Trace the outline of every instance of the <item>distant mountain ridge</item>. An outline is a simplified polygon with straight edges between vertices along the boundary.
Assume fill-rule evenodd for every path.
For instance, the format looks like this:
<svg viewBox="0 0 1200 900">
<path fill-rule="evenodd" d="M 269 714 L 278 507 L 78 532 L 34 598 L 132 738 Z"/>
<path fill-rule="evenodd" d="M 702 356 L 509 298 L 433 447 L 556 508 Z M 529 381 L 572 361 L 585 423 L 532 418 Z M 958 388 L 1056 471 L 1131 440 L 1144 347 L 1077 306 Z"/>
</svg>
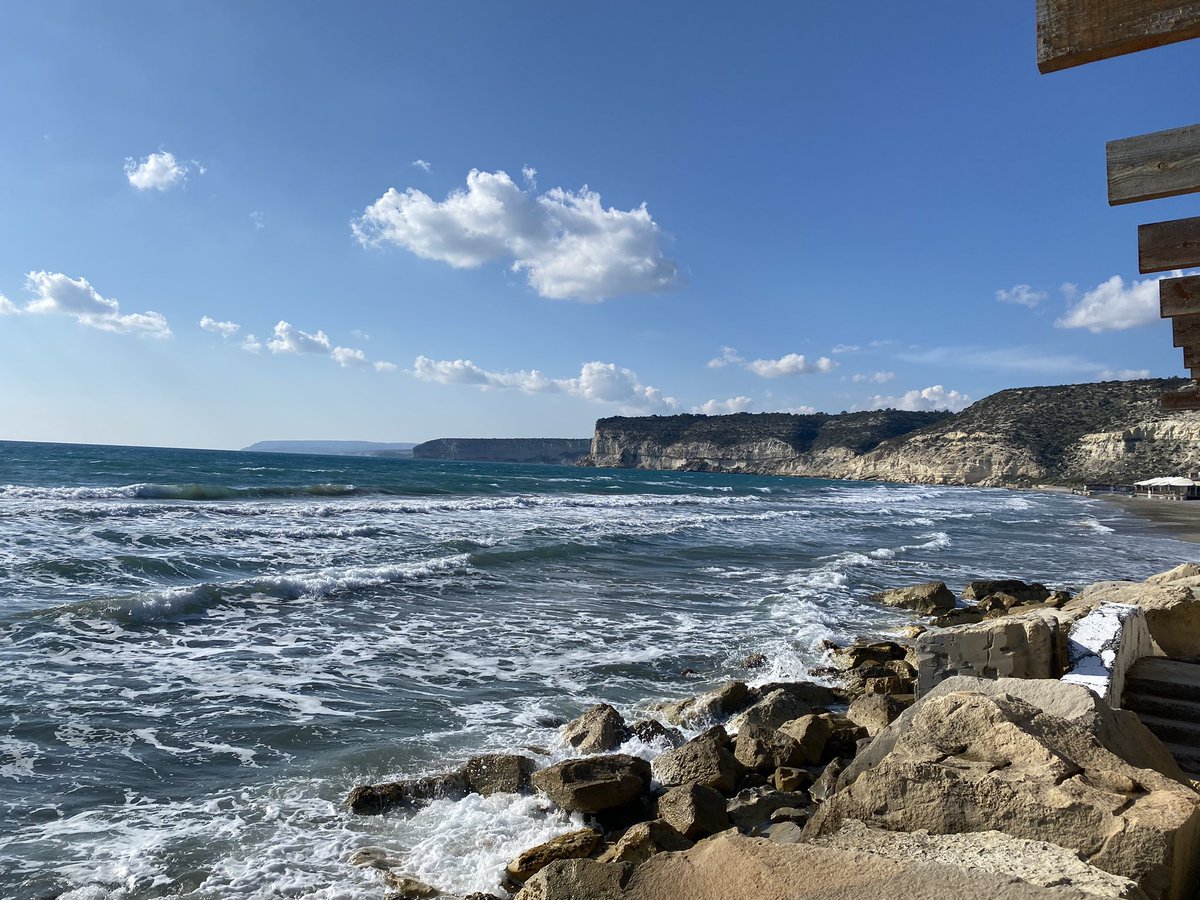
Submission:
<svg viewBox="0 0 1200 900">
<path fill-rule="evenodd" d="M 559 438 L 441 438 L 416 445 L 413 449 L 414 459 L 561 464 L 575 464 L 591 451 L 591 441 L 586 438 L 571 439 Z"/>
<path fill-rule="evenodd" d="M 243 452 L 285 453 L 323 455 L 388 456 L 410 457 L 414 442 L 401 442 L 397 443 L 343 440 L 280 440 L 278 441 L 260 441 L 243 448 Z"/>
<path fill-rule="evenodd" d="M 986 397 L 959 413 L 909 413 L 893 410 L 835 415 L 740 414 L 723 416 L 614 417 L 598 420 L 587 464 L 614 467 L 736 472 L 923 483 L 1013 487 L 1046 484 L 1125 483 L 1159 475 L 1185 474 L 1200 469 L 1200 413 L 1166 413 L 1160 409 L 1160 394 L 1180 388 L 1183 379 L 1146 379 L 1135 381 L 1008 389 Z"/>
</svg>

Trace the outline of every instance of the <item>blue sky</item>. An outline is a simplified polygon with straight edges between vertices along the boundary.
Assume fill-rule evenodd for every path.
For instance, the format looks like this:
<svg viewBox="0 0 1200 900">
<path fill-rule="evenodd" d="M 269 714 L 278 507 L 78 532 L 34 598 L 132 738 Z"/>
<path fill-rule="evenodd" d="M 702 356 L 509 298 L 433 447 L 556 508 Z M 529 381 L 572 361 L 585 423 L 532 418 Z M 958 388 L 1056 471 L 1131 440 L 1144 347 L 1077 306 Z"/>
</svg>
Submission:
<svg viewBox="0 0 1200 900">
<path fill-rule="evenodd" d="M 0 438 L 236 448 L 262 438 L 420 440 L 443 436 L 588 436 L 597 416 L 644 412 L 958 406 L 1004 387 L 1183 373 L 1151 281 L 1136 275 L 1136 224 L 1197 214 L 1194 198 L 1108 208 L 1104 176 L 1104 141 L 1195 122 L 1200 45 L 1191 42 L 1042 77 L 1035 70 L 1033 3 L 814 4 L 465 2 L 5 2 L 0 13 Z"/>
</svg>

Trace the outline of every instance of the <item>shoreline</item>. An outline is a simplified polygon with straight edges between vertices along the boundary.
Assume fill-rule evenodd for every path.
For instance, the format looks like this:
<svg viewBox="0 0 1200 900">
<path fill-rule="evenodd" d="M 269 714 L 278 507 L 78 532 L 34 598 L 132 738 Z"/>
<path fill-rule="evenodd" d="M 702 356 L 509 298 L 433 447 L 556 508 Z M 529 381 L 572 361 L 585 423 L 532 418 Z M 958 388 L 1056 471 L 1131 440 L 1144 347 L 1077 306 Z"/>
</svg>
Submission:
<svg viewBox="0 0 1200 900">
<path fill-rule="evenodd" d="M 1173 501 L 1118 495 L 1097 494 L 1092 496 L 1127 512 L 1150 524 L 1150 530 L 1158 536 L 1168 536 L 1192 543 L 1200 543 L 1200 502 L 1190 501 Z"/>
</svg>

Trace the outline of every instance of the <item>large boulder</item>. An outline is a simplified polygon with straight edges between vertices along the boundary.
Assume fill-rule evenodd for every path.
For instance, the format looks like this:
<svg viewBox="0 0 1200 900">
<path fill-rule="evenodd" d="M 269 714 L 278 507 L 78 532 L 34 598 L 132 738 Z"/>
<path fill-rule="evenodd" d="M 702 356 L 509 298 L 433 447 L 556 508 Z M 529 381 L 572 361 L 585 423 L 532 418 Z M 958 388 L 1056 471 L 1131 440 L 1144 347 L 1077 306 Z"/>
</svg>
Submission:
<svg viewBox="0 0 1200 900">
<path fill-rule="evenodd" d="M 685 741 L 683 734 L 678 728 L 664 726 L 661 722 L 655 719 L 644 719 L 636 722 L 629 728 L 632 735 L 647 744 L 667 745 L 674 747 L 682 745 Z"/>
<path fill-rule="evenodd" d="M 656 853 L 687 850 L 693 845 L 693 841 L 685 837 L 664 820 L 658 819 L 652 821 L 636 823 L 626 830 L 618 842 L 600 857 L 599 862 L 629 863 L 638 866 Z"/>
<path fill-rule="evenodd" d="M 1058 644 L 1059 626 L 1054 614 L 1039 611 L 986 621 L 973 625 L 962 625 L 929 631 L 919 636 L 915 642 L 918 665 L 917 696 L 925 696 L 938 682 L 955 675 L 968 675 L 992 678 L 1003 677 L 1038 679 L 1055 678 L 1061 674 L 1065 660 Z"/>
<path fill-rule="evenodd" d="M 812 712 L 815 707 L 803 697 L 785 689 L 779 688 L 763 693 L 763 697 L 750 706 L 733 719 L 730 724 L 733 729 L 740 732 L 748 727 L 755 727 L 767 729 L 777 729 L 785 723 Z"/>
<path fill-rule="evenodd" d="M 1200 877 L 1200 794 L 1152 769 L 1134 767 L 1106 748 L 1084 724 L 1048 714 L 1032 704 L 1011 696 L 953 691 L 920 703 L 886 755 L 827 799 L 804 828 L 807 837 L 833 834 L 849 819 L 887 830 L 944 834 L 997 830 L 1018 838 L 1049 841 L 1073 850 L 1097 868 L 1135 880 L 1151 900 L 1186 900 Z"/>
<path fill-rule="evenodd" d="M 1015 579 L 989 579 L 969 582 L 962 595 L 964 600 L 981 601 L 990 596 L 1001 594 L 1011 597 L 1016 604 L 1035 603 L 1042 603 L 1051 596 L 1051 591 L 1040 583 L 1028 583 Z"/>
<path fill-rule="evenodd" d="M 775 790 L 769 787 L 743 789 L 727 803 L 727 811 L 731 824 L 743 832 L 750 832 L 769 824 L 773 813 L 783 808 L 803 809 L 809 805 L 810 799 L 809 795 L 803 792 L 792 792 Z"/>
<path fill-rule="evenodd" d="M 1164 584 L 1191 578 L 1200 578 L 1200 564 L 1193 562 L 1188 562 L 1175 567 L 1170 570 L 1146 578 L 1146 584 Z"/>
<path fill-rule="evenodd" d="M 657 709 L 666 721 L 674 725 L 688 727 L 707 722 L 721 721 L 743 708 L 757 698 L 757 693 L 740 681 L 731 681 L 713 691 L 691 698 L 654 704 L 652 708 Z"/>
<path fill-rule="evenodd" d="M 532 783 L 564 810 L 593 814 L 625 806 L 641 798 L 648 790 L 651 779 L 651 766 L 643 759 L 621 754 L 567 760 L 533 773 Z"/>
<path fill-rule="evenodd" d="M 715 834 L 728 828 L 730 824 L 726 809 L 726 801 L 723 795 L 711 787 L 697 784 L 688 784 L 669 788 L 657 801 L 657 815 L 685 837 L 693 841 Z"/>
<path fill-rule="evenodd" d="M 583 828 L 559 836 L 525 851 L 506 866 L 506 874 L 516 882 L 523 883 L 551 863 L 560 860 L 585 858 L 592 854 L 602 842 L 602 836 L 596 831 L 589 828 Z"/>
<path fill-rule="evenodd" d="M 777 768 L 813 764 L 806 761 L 800 744 L 791 736 L 779 730 L 752 725 L 746 725 L 738 733 L 735 745 L 735 758 L 747 769 L 765 774 L 773 773 Z"/>
<path fill-rule="evenodd" d="M 871 853 L 799 843 L 780 843 L 725 833 L 699 843 L 686 852 L 658 854 L 636 868 L 621 900 L 726 900 L 752 897 L 756 900 L 876 900 L 883 897 L 917 898 L 921 900 L 962 900 L 966 898 L 996 898 L 1004 900 L 1096 900 L 1095 896 L 1069 887 L 1049 889 L 1017 881 L 1011 876 L 979 871 L 967 871 L 954 866 L 909 859 L 895 859 Z M 592 895 L 580 893 L 579 900 Z"/>
<path fill-rule="evenodd" d="M 1062 612 L 1073 617 L 1081 617 L 1104 603 L 1117 603 L 1137 605 L 1143 609 L 1151 636 L 1166 656 L 1189 660 L 1200 656 L 1200 587 L 1200 576 L 1181 575 L 1164 580 L 1144 583 L 1117 581 L 1097 582 L 1087 587 L 1062 608 Z M 1170 573 L 1154 577 L 1162 579 Z"/>
<path fill-rule="evenodd" d="M 925 863 L 937 863 L 977 872 L 1012 877 L 1036 886 L 1051 888 L 1074 888 L 1093 896 L 1121 900 L 1145 900 L 1145 895 L 1134 881 L 1101 870 L 1084 862 L 1073 852 L 1049 842 L 1018 839 L 996 831 L 949 835 L 931 835 L 924 833 L 893 832 L 870 828 L 859 822 L 848 822 L 834 834 L 816 839 L 817 845 Z"/>
<path fill-rule="evenodd" d="M 598 704 L 585 711 L 581 716 L 564 726 L 562 736 L 566 743 L 583 753 L 602 753 L 616 750 L 630 735 L 630 731 L 620 713 L 609 704 Z"/>
<path fill-rule="evenodd" d="M 443 797 L 460 797 L 469 791 L 465 772 L 459 771 L 428 776 L 421 778 L 357 786 L 348 795 L 346 803 L 353 812 L 360 814 L 381 814 L 391 808 L 413 808 Z"/>
<path fill-rule="evenodd" d="M 870 595 L 867 599 L 890 607 L 914 610 L 921 615 L 933 615 L 955 608 L 956 598 L 943 581 L 934 581 L 909 587 L 893 589 Z"/>
<path fill-rule="evenodd" d="M 847 712 L 847 718 L 855 724 L 865 728 L 869 736 L 874 737 L 895 720 L 903 710 L 903 704 L 891 697 L 881 694 L 866 694 L 852 701 Z"/>
<path fill-rule="evenodd" d="M 1100 744 L 1135 768 L 1149 768 L 1185 785 L 1192 784 L 1159 739 L 1147 729 L 1133 712 L 1111 708 L 1086 687 L 1055 680 L 1010 678 L 990 679 L 957 675 L 942 682 L 928 695 L 907 710 L 876 736 L 870 745 L 855 757 L 837 781 L 843 787 L 882 761 L 891 751 L 922 705 L 938 697 L 961 692 L 970 692 L 993 696 L 1009 696 L 1025 701 L 1051 716 L 1077 723 L 1094 735 Z"/>
<path fill-rule="evenodd" d="M 620 900 L 624 897 L 623 888 L 632 874 L 633 866 L 629 864 L 613 863 L 602 863 L 589 859 L 573 859 L 552 862 L 528 880 L 513 900 Z"/>
<path fill-rule="evenodd" d="M 816 766 L 821 760 L 834 731 L 831 719 L 823 715 L 809 714 L 785 723 L 780 728 L 779 733 L 787 736 L 794 740 L 796 747 L 790 762 L 780 762 L 779 766 Z"/>
<path fill-rule="evenodd" d="M 529 787 L 531 775 L 534 769 L 533 759 L 517 754 L 485 754 L 471 757 L 465 766 L 465 776 L 469 789 L 484 796 L 489 796 L 495 793 L 520 793 Z"/>
<path fill-rule="evenodd" d="M 728 735 L 718 726 L 679 747 L 663 753 L 654 760 L 654 771 L 660 783 L 666 786 L 697 784 L 706 786 L 727 794 L 732 792 L 745 771 L 744 767 L 728 749 Z"/>
</svg>

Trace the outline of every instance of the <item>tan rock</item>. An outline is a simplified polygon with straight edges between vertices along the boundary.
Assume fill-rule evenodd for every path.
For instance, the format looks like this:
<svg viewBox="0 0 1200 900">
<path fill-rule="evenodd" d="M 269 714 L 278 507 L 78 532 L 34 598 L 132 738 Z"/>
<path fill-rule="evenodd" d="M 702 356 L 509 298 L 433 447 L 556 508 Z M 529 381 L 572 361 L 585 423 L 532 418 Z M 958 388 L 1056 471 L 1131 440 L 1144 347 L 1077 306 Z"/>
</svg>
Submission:
<svg viewBox="0 0 1200 900">
<path fill-rule="evenodd" d="M 562 736 L 566 743 L 583 753 L 603 753 L 615 750 L 629 737 L 630 732 L 619 712 L 609 704 L 598 704 L 588 709 L 580 716 L 563 727 Z"/>
<path fill-rule="evenodd" d="M 1097 582 L 1087 587 L 1061 609 L 1064 614 L 1079 618 L 1103 603 L 1111 602 L 1137 605 L 1143 609 L 1152 638 L 1167 656 L 1186 659 L 1200 656 L 1200 599 L 1196 595 L 1200 590 L 1200 578 L 1180 575 L 1158 583 L 1141 583 L 1117 581 Z"/>
<path fill-rule="evenodd" d="M 888 590 L 870 595 L 867 599 L 890 607 L 909 609 L 921 615 L 929 615 L 953 609 L 956 604 L 956 599 L 943 581 L 934 581 L 913 586 Z"/>
<path fill-rule="evenodd" d="M 561 860 L 586 858 L 598 847 L 602 840 L 600 833 L 588 828 L 583 828 L 557 837 L 525 851 L 506 866 L 507 875 L 518 882 L 524 882 L 553 862 Z"/>
<path fill-rule="evenodd" d="M 670 788 L 657 800 L 657 815 L 685 837 L 691 840 L 698 840 L 729 828 L 729 820 L 726 810 L 726 801 L 723 795 L 712 788 L 703 785 L 689 784 Z"/>
<path fill-rule="evenodd" d="M 714 691 L 691 698 L 654 704 L 653 708 L 657 709 L 666 721 L 674 725 L 687 727 L 706 722 L 719 722 L 740 710 L 757 698 L 757 694 L 742 681 L 731 681 Z"/>
<path fill-rule="evenodd" d="M 680 851 L 688 849 L 693 845 L 693 841 L 685 837 L 663 819 L 637 823 L 627 830 L 617 843 L 600 857 L 599 861 L 606 863 L 629 863 L 633 865 L 639 865 L 657 853 L 668 851 Z"/>
<path fill-rule="evenodd" d="M 602 863 L 588 859 L 573 859 L 552 862 L 528 880 L 513 900 L 610 900 L 621 900 L 624 896 L 623 887 L 629 879 L 633 869 L 630 864 Z"/>
<path fill-rule="evenodd" d="M 1049 842 L 1018 839 L 996 831 L 949 835 L 930 835 L 923 832 L 910 833 L 886 831 L 870 828 L 859 822 L 848 822 L 836 833 L 815 840 L 816 845 L 855 851 L 863 851 L 894 859 L 905 859 L 917 862 L 945 864 L 969 871 L 1014 877 L 1039 887 L 1074 888 L 1094 897 L 1144 900 L 1145 895 L 1134 881 L 1098 869 L 1080 860 L 1075 853 Z"/>
<path fill-rule="evenodd" d="M 517 754 L 485 754 L 471 757 L 465 766 L 465 776 L 470 790 L 485 796 L 497 793 L 518 793 L 528 789 L 530 782 L 530 777 L 534 769 L 533 759 Z"/>
<path fill-rule="evenodd" d="M 438 900 L 438 898 L 450 898 L 450 895 L 426 883 L 405 875 L 389 871 L 384 874 L 384 883 L 394 892 L 391 896 L 405 900 Z"/>
<path fill-rule="evenodd" d="M 852 722 L 866 729 L 869 736 L 874 737 L 895 720 L 903 710 L 902 705 L 891 697 L 880 694 L 869 693 L 853 701 L 848 709 L 847 716 Z"/>
<path fill-rule="evenodd" d="M 732 792 L 746 769 L 726 747 L 728 739 L 718 727 L 703 734 L 681 746 L 660 755 L 654 760 L 653 769 L 660 783 L 666 786 L 694 784 L 704 785 L 726 794 Z"/>
<path fill-rule="evenodd" d="M 891 859 L 872 853 L 798 843 L 782 843 L 725 833 L 699 843 L 687 852 L 656 855 L 636 869 L 621 900 L 727 900 L 752 897 L 756 900 L 876 900 L 893 897 L 926 900 L 963 900 L 970 897 L 991 900 L 1095 900 L 1094 896 L 1072 888 L 1048 889 L 1022 883 L 1009 876 L 966 870 L 933 862 Z M 790 823 L 780 823 L 777 827 L 795 827 Z"/>
<path fill-rule="evenodd" d="M 1060 663 L 1056 641 L 1058 625 L 1054 613 L 1032 612 L 970 625 L 962 625 L 934 630 L 920 636 L 916 642 L 918 665 L 917 696 L 925 696 L 940 680 L 955 675 L 972 675 L 984 677 L 1053 678 L 1058 676 Z"/>
<path fill-rule="evenodd" d="M 791 762 L 783 762 L 779 765 L 806 766 L 814 766 L 820 763 L 828 743 L 834 732 L 830 717 L 813 714 L 809 714 L 787 722 L 780 726 L 779 732 L 793 739 L 798 746 Z"/>
<path fill-rule="evenodd" d="M 532 783 L 563 809 L 588 813 L 596 813 L 630 804 L 644 794 L 649 787 L 651 776 L 651 765 L 641 758 L 620 754 L 567 760 L 534 773 Z"/>
<path fill-rule="evenodd" d="M 746 725 L 738 733 L 735 744 L 734 756 L 745 768 L 764 774 L 769 774 L 781 766 L 805 765 L 806 754 L 798 742 L 791 736 L 783 731 L 754 725 Z"/>
<path fill-rule="evenodd" d="M 1200 578 L 1200 564 L 1193 562 L 1187 562 L 1165 572 L 1153 575 L 1146 579 L 1146 584 L 1163 584 L 1187 578 Z"/>
<path fill-rule="evenodd" d="M 1048 714 L 1034 705 L 1011 697 L 954 691 L 919 703 L 885 756 L 873 767 L 862 771 L 826 800 L 805 827 L 807 837 L 830 835 L 849 819 L 892 831 L 926 830 L 937 835 L 996 830 L 1014 837 L 1049 841 L 1074 850 L 1100 869 L 1135 880 L 1152 900 L 1185 900 L 1200 877 L 1200 798 L 1195 791 L 1153 770 L 1135 768 L 1107 749 L 1085 725 Z"/>
</svg>

